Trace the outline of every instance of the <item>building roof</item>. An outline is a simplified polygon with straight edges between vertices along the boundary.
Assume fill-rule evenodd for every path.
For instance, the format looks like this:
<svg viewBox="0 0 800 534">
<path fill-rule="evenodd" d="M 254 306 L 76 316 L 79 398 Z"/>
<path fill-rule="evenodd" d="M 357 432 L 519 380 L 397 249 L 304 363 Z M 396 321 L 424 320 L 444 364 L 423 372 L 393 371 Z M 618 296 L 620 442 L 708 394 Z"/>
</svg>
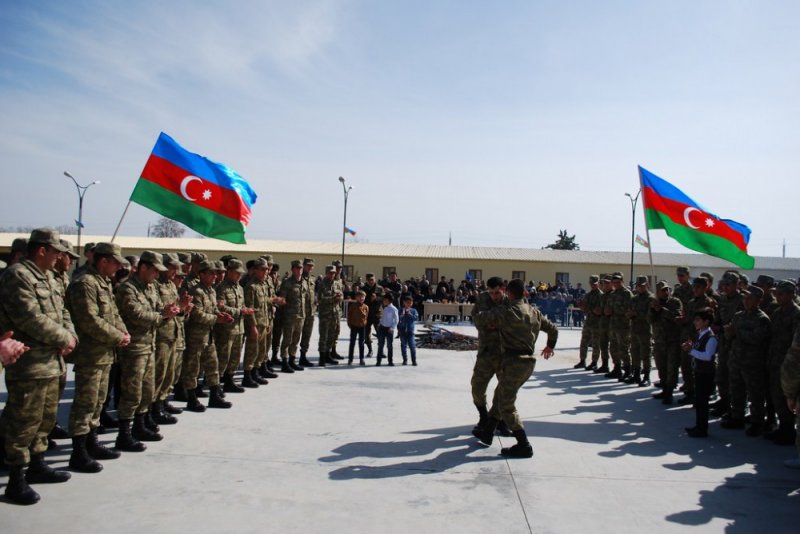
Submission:
<svg viewBox="0 0 800 534">
<path fill-rule="evenodd" d="M 347 243 L 345 251 L 349 257 L 392 257 L 530 262 L 554 263 L 626 265 L 630 263 L 630 252 L 596 251 L 575 251 L 497 247 L 364 243 Z M 271 253 L 280 254 L 337 256 L 341 254 L 341 243 L 317 241 L 251 240 L 245 245 L 237 245 L 214 239 L 194 238 L 166 238 L 119 236 L 115 240 L 123 249 L 225 252 L 238 252 L 244 254 L 254 254 Z M 692 253 L 653 253 L 653 265 L 662 266 L 688 265 L 696 269 L 724 269 L 734 267 L 728 262 L 710 256 Z M 760 257 L 756 258 L 756 270 L 800 271 L 800 258 Z M 27 237 L 27 234 L 0 233 L 0 248 L 9 248 L 16 237 Z M 111 236 L 85 235 L 81 238 L 82 243 L 108 241 Z M 634 260 L 635 265 L 649 265 L 648 253 L 635 253 Z M 76 236 L 63 236 L 75 244 Z"/>
</svg>

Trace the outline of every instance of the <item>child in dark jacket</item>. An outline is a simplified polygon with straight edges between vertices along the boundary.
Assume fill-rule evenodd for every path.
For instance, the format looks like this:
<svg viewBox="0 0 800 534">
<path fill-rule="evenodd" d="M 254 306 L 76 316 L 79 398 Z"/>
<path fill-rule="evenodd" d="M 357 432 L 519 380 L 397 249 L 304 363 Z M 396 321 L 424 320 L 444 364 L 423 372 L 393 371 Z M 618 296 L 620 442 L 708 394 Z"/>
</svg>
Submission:
<svg viewBox="0 0 800 534">
<path fill-rule="evenodd" d="M 402 307 L 399 316 L 398 329 L 401 346 L 401 352 L 403 360 L 403 365 L 407 365 L 407 348 L 410 353 L 413 366 L 417 366 L 416 354 L 415 325 L 419 317 L 417 311 L 413 307 L 413 298 L 409 295 L 403 298 Z"/>
</svg>

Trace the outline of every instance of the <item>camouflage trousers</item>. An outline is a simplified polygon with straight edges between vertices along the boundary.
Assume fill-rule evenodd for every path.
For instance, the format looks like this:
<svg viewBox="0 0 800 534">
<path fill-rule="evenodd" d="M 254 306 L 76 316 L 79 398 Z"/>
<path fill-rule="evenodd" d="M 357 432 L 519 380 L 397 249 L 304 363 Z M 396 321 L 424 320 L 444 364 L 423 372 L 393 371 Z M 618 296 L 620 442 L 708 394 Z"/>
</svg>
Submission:
<svg viewBox="0 0 800 534">
<path fill-rule="evenodd" d="M 715 380 L 719 396 L 719 402 L 724 410 L 729 410 L 731 406 L 731 392 L 730 379 L 729 362 L 732 346 L 732 341 L 723 334 L 719 338 L 718 343 L 717 364 Z"/>
<path fill-rule="evenodd" d="M 9 466 L 28 465 L 31 456 L 46 453 L 48 446 L 48 436 L 56 421 L 59 396 L 59 377 L 55 376 L 51 378 L 20 380 L 6 380 L 8 396 L 2 417 L 5 443 L 6 462 Z"/>
<path fill-rule="evenodd" d="M 258 366 L 260 362 L 266 359 L 269 346 L 269 341 L 267 331 L 269 327 L 265 324 L 260 325 L 256 325 L 259 335 L 255 337 L 251 336 L 249 332 L 245 339 L 244 370 L 249 371 Z"/>
<path fill-rule="evenodd" d="M 630 366 L 631 362 L 630 351 L 630 330 L 625 328 L 610 328 L 609 333 L 609 347 L 611 357 L 615 366 Z"/>
<path fill-rule="evenodd" d="M 307 310 L 303 325 L 301 338 L 300 345 L 300 351 L 304 354 L 308 352 L 310 345 L 310 339 L 312 335 L 314 326 L 315 318 L 314 314 Z"/>
<path fill-rule="evenodd" d="M 501 360 L 500 370 L 497 374 L 498 380 L 492 407 L 489 414 L 496 419 L 504 421 L 512 432 L 524 429 L 515 404 L 517 396 L 519 390 L 531 376 L 534 370 L 536 362 L 535 358 L 525 358 L 517 356 L 503 356 Z"/>
<path fill-rule="evenodd" d="M 207 335 L 200 339 L 187 339 L 187 347 L 183 355 L 183 361 L 180 381 L 182 386 L 187 389 L 196 389 L 201 369 L 205 374 L 205 379 L 206 385 L 211 386 L 219 385 L 219 371 L 215 345 L 208 339 Z"/>
<path fill-rule="evenodd" d="M 227 373 L 234 374 L 238 369 L 241 357 L 243 338 L 243 333 L 235 333 L 230 329 L 215 328 L 214 340 L 218 362 L 219 375 L 223 375 Z"/>
<path fill-rule="evenodd" d="M 173 385 L 177 380 L 176 370 L 178 373 L 181 359 L 176 340 L 161 339 L 157 338 L 155 352 L 154 377 L 154 384 L 155 400 L 160 401 L 166 400 Z"/>
<path fill-rule="evenodd" d="M 634 369 L 638 369 L 650 372 L 651 366 L 652 342 L 652 337 L 650 332 L 633 332 L 631 335 L 631 347 L 630 351 L 631 359 L 631 365 Z"/>
<path fill-rule="evenodd" d="M 580 361 L 585 363 L 587 360 L 589 346 L 591 345 L 592 349 L 592 354 L 591 363 L 597 363 L 600 357 L 600 351 L 601 347 L 600 338 L 601 337 L 599 325 L 584 323 L 581 334 L 581 338 L 579 352 Z"/>
<path fill-rule="evenodd" d="M 117 409 L 119 420 L 130 420 L 136 415 L 146 413 L 155 399 L 155 386 L 154 382 L 155 372 L 155 360 L 153 351 L 128 351 L 124 349 L 120 352 L 119 359 L 121 388 L 120 393 L 120 401 Z"/>
<path fill-rule="evenodd" d="M 280 353 L 281 359 L 285 361 L 287 356 L 293 359 L 296 358 L 298 346 L 302 333 L 302 329 L 304 321 L 303 317 L 292 316 L 283 318 L 282 333 L 282 339 L 280 343 Z"/>
<path fill-rule="evenodd" d="M 271 346 L 273 354 L 277 354 L 280 348 L 282 339 L 283 331 L 283 314 L 279 308 L 273 317 L 272 328 L 272 333 Z"/>
<path fill-rule="evenodd" d="M 791 428 L 794 423 L 794 416 L 789 409 L 786 400 L 781 383 L 781 368 L 785 354 L 780 357 L 773 357 L 770 361 L 768 369 L 769 373 L 768 376 L 769 394 L 772 400 L 773 405 L 781 427 L 784 428 Z"/>
<path fill-rule="evenodd" d="M 320 315 L 319 320 L 319 341 L 318 345 L 320 353 L 326 352 L 330 352 L 335 348 L 337 339 L 337 327 L 340 322 L 340 318 L 336 313 L 328 315 Z"/>
<path fill-rule="evenodd" d="M 678 377 L 678 373 L 681 363 L 681 352 L 679 339 L 656 339 L 653 345 L 653 354 L 658 374 L 658 378 L 662 383 L 662 387 L 668 389 L 673 390 L 677 387 Z"/>
<path fill-rule="evenodd" d="M 69 416 L 69 434 L 74 437 L 87 434 L 92 430 L 100 426 L 100 415 L 107 395 L 111 364 L 102 365 L 74 365 L 75 383 L 75 392 Z"/>
<path fill-rule="evenodd" d="M 501 365 L 501 355 L 498 351 L 483 350 L 479 349 L 473 370 L 471 381 L 471 389 L 473 402 L 477 407 L 482 408 L 487 407 L 487 401 L 486 392 L 492 378 L 499 373 Z M 497 387 L 495 391 L 492 404 L 497 404 Z"/>
<path fill-rule="evenodd" d="M 765 405 L 767 393 L 767 386 L 766 375 L 764 371 L 764 363 L 754 358 L 743 358 L 739 355 L 732 355 L 728 362 L 731 403 L 731 414 L 734 419 L 744 419 L 748 397 L 750 401 L 750 422 L 754 424 L 763 424 L 765 417 Z"/>
<path fill-rule="evenodd" d="M 599 328 L 599 348 L 600 348 L 602 364 L 607 366 L 610 359 L 610 336 L 608 327 L 604 327 L 602 324 Z"/>
</svg>

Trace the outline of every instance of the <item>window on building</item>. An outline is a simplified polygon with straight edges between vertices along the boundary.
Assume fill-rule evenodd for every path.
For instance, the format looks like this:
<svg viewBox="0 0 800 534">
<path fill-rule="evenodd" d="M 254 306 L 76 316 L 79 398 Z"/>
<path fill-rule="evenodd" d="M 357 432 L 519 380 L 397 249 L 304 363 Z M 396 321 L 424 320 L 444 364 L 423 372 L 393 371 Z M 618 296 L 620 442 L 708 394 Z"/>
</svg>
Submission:
<svg viewBox="0 0 800 534">
<path fill-rule="evenodd" d="M 345 279 L 349 280 L 353 280 L 354 270 L 354 266 L 352 265 L 344 265 L 342 268 L 342 275 Z"/>
<path fill-rule="evenodd" d="M 556 283 L 563 283 L 566 287 L 569 283 L 569 281 L 570 277 L 568 272 L 557 272 L 556 275 Z"/>
<path fill-rule="evenodd" d="M 382 270 L 382 277 L 384 278 L 388 278 L 390 273 L 395 272 L 396 272 L 396 267 L 391 266 L 393 267 L 383 267 Z"/>
<path fill-rule="evenodd" d="M 478 269 L 469 269 L 467 272 L 468 278 L 473 281 L 478 280 L 482 280 L 482 270 Z"/>
<path fill-rule="evenodd" d="M 522 282 L 526 281 L 526 272 L 524 271 L 512 271 L 512 275 L 511 278 L 514 279 L 518 279 L 524 281 Z"/>
<path fill-rule="evenodd" d="M 431 283 L 436 284 L 439 279 L 439 269 L 435 268 L 425 268 L 425 278 Z"/>
</svg>

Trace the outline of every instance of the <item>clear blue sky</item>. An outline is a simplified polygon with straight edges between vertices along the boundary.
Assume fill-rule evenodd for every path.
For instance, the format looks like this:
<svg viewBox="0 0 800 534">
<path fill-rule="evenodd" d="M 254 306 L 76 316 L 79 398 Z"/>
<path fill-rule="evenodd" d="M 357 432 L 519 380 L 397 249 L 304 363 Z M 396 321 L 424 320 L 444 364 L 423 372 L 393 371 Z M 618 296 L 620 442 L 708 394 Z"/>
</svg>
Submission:
<svg viewBox="0 0 800 534">
<path fill-rule="evenodd" d="M 586 250 L 627 250 L 630 246 L 630 203 L 623 193 L 638 189 L 637 164 L 669 180 L 716 214 L 751 226 L 751 254 L 779 255 L 785 237 L 788 256 L 800 256 L 800 210 L 797 203 L 800 108 L 800 2 L 679 1 L 663 2 L 608 1 L 530 2 L 435 1 L 3 2 L 0 12 L 0 177 L 5 194 L 0 226 L 66 224 L 77 217 L 77 194 L 64 169 L 83 181 L 102 180 L 86 194 L 85 232 L 111 234 L 159 132 L 164 130 L 188 149 L 228 164 L 248 179 L 259 195 L 248 234 L 252 238 L 337 241 L 341 239 L 342 189 L 337 179 L 341 174 L 352 186 L 347 223 L 362 241 L 446 244 L 450 231 L 455 245 L 540 247 L 553 241 L 559 229 L 566 228 Z M 142 236 L 159 215 L 133 205 L 120 233 Z M 662 233 L 652 235 L 654 251 L 683 251 Z M 644 236 L 641 211 L 636 224 Z"/>
</svg>

